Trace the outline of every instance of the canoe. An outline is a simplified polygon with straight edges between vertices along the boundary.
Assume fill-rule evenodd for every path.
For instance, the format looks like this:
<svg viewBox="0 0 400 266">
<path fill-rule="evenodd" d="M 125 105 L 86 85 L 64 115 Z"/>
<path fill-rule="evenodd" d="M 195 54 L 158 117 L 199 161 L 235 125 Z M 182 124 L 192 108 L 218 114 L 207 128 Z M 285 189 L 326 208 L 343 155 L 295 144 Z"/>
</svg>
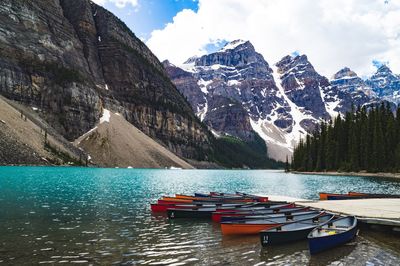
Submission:
<svg viewBox="0 0 400 266">
<path fill-rule="evenodd" d="M 167 210 L 167 214 L 170 219 L 181 218 L 211 218 L 212 213 L 217 209 L 215 208 L 199 208 L 194 210 L 192 209 L 186 209 L 172 208 L 168 208 Z"/>
<path fill-rule="evenodd" d="M 296 216 L 271 218 L 267 219 L 253 220 L 244 220 L 229 222 L 225 222 L 221 223 L 221 228 L 222 234 L 227 235 L 231 235 L 258 234 L 260 231 L 269 229 L 280 225 L 297 221 L 305 219 L 315 218 L 323 213 L 314 213 L 312 214 L 308 214 Z"/>
<path fill-rule="evenodd" d="M 322 225 L 327 223 L 334 218 L 334 214 L 323 214 L 325 215 L 318 216 L 314 218 L 306 219 L 291 223 L 279 226 L 266 230 L 260 232 L 260 238 L 262 246 L 266 246 L 280 244 L 297 241 L 304 239 L 307 239 L 308 234 L 315 228 Z"/>
<path fill-rule="evenodd" d="M 187 201 L 183 200 L 185 201 L 179 200 L 181 201 L 167 200 L 160 199 L 156 202 L 159 204 L 186 204 L 199 205 L 203 205 L 212 204 L 217 206 L 221 206 L 221 207 L 227 204 L 230 204 L 244 206 L 250 206 L 256 204 L 261 206 L 262 205 L 269 205 L 273 204 L 270 202 L 266 203 L 250 202 L 233 202 L 213 201 L 191 201 L 193 200 Z"/>
<path fill-rule="evenodd" d="M 222 215 L 219 222 L 237 221 L 239 220 L 258 219 L 265 219 L 275 217 L 277 217 L 295 215 L 300 215 L 309 213 L 314 212 L 318 212 L 314 210 L 310 210 L 307 206 L 303 208 L 291 208 L 286 210 L 284 209 L 279 212 L 269 213 L 254 213 L 243 215 L 244 214 L 228 215 Z"/>
<path fill-rule="evenodd" d="M 356 196 L 345 194 L 341 195 L 327 195 L 327 200 L 344 200 L 361 199 L 370 198 L 372 197 L 364 196 Z"/>
<path fill-rule="evenodd" d="M 375 198 L 400 198 L 400 195 L 382 194 L 367 193 L 355 192 L 348 192 L 348 194 L 329 193 L 321 192 L 320 194 L 319 192 L 320 200 L 341 200 L 356 199 Z"/>
<path fill-rule="evenodd" d="M 242 204 L 217 204 L 219 205 L 207 203 L 203 204 L 186 204 L 182 203 L 182 204 L 161 203 L 153 203 L 152 205 L 151 203 L 151 208 L 152 212 L 165 212 L 170 208 L 185 209 L 189 209 L 210 208 L 215 208 L 220 207 L 227 208 L 233 208 L 242 206 Z"/>
<path fill-rule="evenodd" d="M 308 236 L 309 249 L 311 254 L 315 254 L 332 248 L 343 244 L 348 242 L 353 239 L 356 235 L 357 231 L 357 221 L 356 217 L 352 216 L 348 216 L 339 218 L 333 220 L 324 225 L 317 227 L 310 232 Z"/>
<path fill-rule="evenodd" d="M 344 194 L 332 193 L 320 192 L 319 195 L 320 200 L 328 200 L 328 197 L 337 196 L 337 197 L 344 196 L 348 196 L 348 194 Z"/>
<path fill-rule="evenodd" d="M 212 213 L 212 217 L 211 217 L 214 222 L 220 222 L 222 216 L 235 216 L 258 215 L 269 214 L 276 213 L 284 211 L 292 211 L 292 209 L 297 208 L 294 204 L 280 204 L 276 205 L 272 205 L 265 207 L 257 207 L 259 206 L 242 208 L 241 207 L 235 208 L 222 208 L 218 207 L 214 213 Z"/>
<path fill-rule="evenodd" d="M 245 197 L 249 197 L 258 198 L 258 201 L 261 202 L 267 202 L 269 200 L 267 196 L 261 196 L 249 194 L 246 193 L 236 192 L 237 195 L 240 195 Z"/>
<path fill-rule="evenodd" d="M 341 194 L 336 193 L 332 193 L 320 192 L 319 194 L 320 200 L 337 200 L 354 199 L 360 199 L 366 196 L 359 195 Z"/>
<path fill-rule="evenodd" d="M 256 195 L 237 192 L 234 194 L 224 193 L 214 192 L 210 192 L 210 194 L 198 193 L 194 193 L 194 196 L 184 195 L 180 194 L 176 194 L 175 197 L 181 199 L 187 199 L 198 200 L 199 198 L 214 199 L 237 200 L 235 199 L 250 199 L 254 201 L 261 202 L 266 202 L 268 201 L 268 197 L 264 196 L 260 196 Z"/>
<path fill-rule="evenodd" d="M 177 195 L 176 193 L 175 198 L 179 199 L 188 200 L 204 200 L 208 201 L 208 200 L 229 201 L 234 201 L 238 200 L 243 201 L 247 201 L 252 202 L 250 201 L 261 202 L 266 202 L 268 201 L 268 197 L 263 197 L 255 195 L 245 194 L 241 195 L 235 194 L 223 194 L 219 195 L 207 196 L 205 194 L 201 194 L 201 196 L 200 197 L 194 196 L 178 194 Z"/>
<path fill-rule="evenodd" d="M 261 202 L 257 203 L 252 203 L 242 204 L 242 205 L 235 208 L 233 208 L 222 206 L 218 206 L 216 211 L 219 212 L 227 212 L 225 211 L 234 212 L 245 212 L 252 211 L 269 209 L 274 208 L 291 208 L 295 207 L 295 203 L 279 202 L 269 202 L 267 203 Z"/>
<path fill-rule="evenodd" d="M 250 198 L 206 198 L 202 197 L 182 196 L 178 197 L 180 198 L 174 197 L 162 197 L 161 200 L 169 201 L 173 201 L 180 202 L 190 203 L 194 201 L 214 202 L 223 202 L 227 203 L 234 202 L 254 202 L 254 200 Z"/>
<path fill-rule="evenodd" d="M 348 195 L 353 196 L 358 196 L 372 198 L 400 198 L 400 195 L 392 194 L 382 194 L 370 193 L 354 192 L 350 191 L 352 192 L 348 192 Z"/>
<path fill-rule="evenodd" d="M 224 206 L 226 205 L 209 207 L 187 208 L 177 208 L 171 207 L 167 208 L 167 214 L 170 219 L 177 218 L 212 218 L 212 214 L 218 210 L 221 210 L 217 213 L 233 213 L 242 211 L 243 213 L 254 212 L 261 210 L 265 211 L 269 211 L 269 213 L 277 212 L 281 209 L 287 206 L 293 206 L 291 205 L 275 205 L 259 206 L 258 203 L 253 203 L 252 206 L 247 206 L 250 204 L 245 204 L 243 210 L 241 205 L 237 206 Z M 259 203 L 262 204 L 264 203 Z"/>
<path fill-rule="evenodd" d="M 228 209 L 222 206 L 217 208 L 216 212 L 223 212 L 228 211 L 233 213 L 236 212 L 243 212 L 256 211 L 260 211 L 268 209 L 275 209 L 292 208 L 296 207 L 294 203 L 277 203 L 267 204 L 262 203 L 258 204 L 254 204 L 253 206 L 249 205 L 245 205 L 235 208 L 228 208 L 229 210 L 225 210 Z"/>
<path fill-rule="evenodd" d="M 270 207 L 272 208 L 262 209 L 263 210 L 255 209 L 250 209 L 246 211 L 227 211 L 229 210 L 222 212 L 218 211 L 213 213 L 211 217 L 213 221 L 218 223 L 221 222 L 224 217 L 227 217 L 225 221 L 228 221 L 230 217 L 231 218 L 235 217 L 239 217 L 252 216 L 263 216 L 278 213 L 290 213 L 298 211 L 307 209 L 309 207 L 299 207 L 289 208 L 283 207 L 285 208 L 279 207 Z M 237 219 L 231 219 L 234 220 L 239 220 Z"/>
<path fill-rule="evenodd" d="M 199 193 L 194 193 L 195 197 L 210 197 L 210 195 L 209 194 Z"/>
</svg>

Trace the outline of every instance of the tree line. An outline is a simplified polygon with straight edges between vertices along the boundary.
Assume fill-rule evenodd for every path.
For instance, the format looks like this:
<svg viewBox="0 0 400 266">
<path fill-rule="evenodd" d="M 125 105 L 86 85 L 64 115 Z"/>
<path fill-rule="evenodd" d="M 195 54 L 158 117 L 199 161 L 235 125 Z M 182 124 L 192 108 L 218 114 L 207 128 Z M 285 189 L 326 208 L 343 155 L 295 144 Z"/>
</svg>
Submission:
<svg viewBox="0 0 400 266">
<path fill-rule="evenodd" d="M 391 110 L 389 104 L 382 104 L 370 107 L 359 107 L 351 112 L 347 112 L 343 117 L 339 115 L 332 121 L 328 122 L 322 122 L 317 128 L 313 134 L 307 136 L 298 143 L 294 150 L 291 165 L 291 169 L 298 171 L 345 171 L 392 172 L 396 172 L 400 171 L 400 106 L 395 113 Z"/>
</svg>

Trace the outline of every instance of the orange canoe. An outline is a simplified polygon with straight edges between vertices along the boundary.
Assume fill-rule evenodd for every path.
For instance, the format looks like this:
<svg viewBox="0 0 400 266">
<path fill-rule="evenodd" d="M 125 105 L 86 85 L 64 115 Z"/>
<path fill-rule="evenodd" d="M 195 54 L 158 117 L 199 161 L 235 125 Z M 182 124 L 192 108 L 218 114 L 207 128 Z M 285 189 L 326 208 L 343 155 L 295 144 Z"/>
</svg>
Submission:
<svg viewBox="0 0 400 266">
<path fill-rule="evenodd" d="M 370 194 L 358 192 L 348 192 L 348 195 L 353 196 L 367 196 Z"/>
<path fill-rule="evenodd" d="M 174 197 L 162 197 L 161 200 L 171 202 L 186 203 L 192 203 L 193 201 L 194 200 L 186 199 L 182 199 Z"/>
<path fill-rule="evenodd" d="M 273 223 L 271 224 L 225 224 L 221 224 L 221 230 L 223 235 L 239 235 L 258 234 L 260 231 L 265 230 L 280 225 L 280 224 Z"/>
<path fill-rule="evenodd" d="M 227 222 L 221 222 L 221 228 L 222 234 L 227 235 L 235 235 L 254 234 L 258 234 L 260 231 L 272 228 L 273 227 L 301 220 L 314 218 L 324 214 L 324 212 L 318 213 L 320 212 L 311 212 L 313 213 L 299 215 L 295 216 L 285 216 L 265 219 L 253 220 L 246 220 Z"/>
<path fill-rule="evenodd" d="M 319 195 L 320 200 L 328 200 L 328 196 L 343 196 L 348 194 L 344 194 L 332 193 L 320 192 Z"/>
</svg>

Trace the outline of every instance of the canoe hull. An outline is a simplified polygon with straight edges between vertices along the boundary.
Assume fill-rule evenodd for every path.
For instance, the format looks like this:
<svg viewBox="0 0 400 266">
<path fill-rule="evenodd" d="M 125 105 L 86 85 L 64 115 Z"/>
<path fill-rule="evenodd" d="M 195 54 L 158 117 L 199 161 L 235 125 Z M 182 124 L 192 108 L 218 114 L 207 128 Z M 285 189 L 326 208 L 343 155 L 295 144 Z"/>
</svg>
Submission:
<svg viewBox="0 0 400 266">
<path fill-rule="evenodd" d="M 300 208 L 293 210 L 289 211 L 285 211 L 281 210 L 277 212 L 265 213 L 258 213 L 240 214 L 236 214 L 230 215 L 232 214 L 226 215 L 221 214 L 223 215 L 220 217 L 220 222 L 230 222 L 237 221 L 245 219 L 246 220 L 256 219 L 271 218 L 271 216 L 278 216 L 276 215 L 283 216 L 295 216 L 299 213 L 303 214 L 306 212 L 317 212 L 315 211 L 310 211 L 309 208 Z M 214 218 L 214 212 L 212 218 Z"/>
<path fill-rule="evenodd" d="M 286 213 L 293 212 L 293 210 L 288 211 L 290 210 L 288 209 L 294 209 L 295 205 L 293 204 L 289 204 L 284 206 L 277 208 L 279 207 L 264 208 L 255 210 L 253 209 L 248 209 L 244 208 L 238 209 L 227 209 L 223 210 L 218 208 L 212 215 L 212 220 L 215 222 L 220 223 L 222 220 L 222 216 L 241 217 L 251 215 L 265 215 L 279 213 Z"/>
<path fill-rule="evenodd" d="M 168 209 L 167 212 L 167 214 L 170 219 L 183 218 L 195 218 L 193 219 L 200 218 L 205 218 L 210 219 L 212 214 L 213 210 L 207 211 L 196 211 L 181 209 Z"/>
<path fill-rule="evenodd" d="M 327 200 L 343 200 L 360 199 L 368 198 L 370 197 L 364 196 L 348 195 L 327 195 Z"/>
<path fill-rule="evenodd" d="M 280 225 L 277 223 L 273 223 L 269 224 L 221 224 L 221 230 L 223 235 L 253 235 L 257 234 L 261 231 L 263 230 L 267 230 L 271 228 Z"/>
<path fill-rule="evenodd" d="M 308 240 L 310 253 L 311 255 L 319 253 L 344 244 L 352 240 L 356 235 L 357 231 L 357 227 L 353 227 L 351 230 L 347 231 L 337 234 L 324 237 L 316 238 L 309 238 Z"/>
<path fill-rule="evenodd" d="M 266 247 L 266 246 L 283 244 L 294 241 L 298 241 L 302 240 L 307 239 L 308 234 L 314 229 L 312 228 L 307 228 L 307 229 L 291 231 L 272 231 L 274 232 L 267 231 L 263 232 L 265 231 L 260 232 L 260 238 L 262 246 Z"/>
</svg>

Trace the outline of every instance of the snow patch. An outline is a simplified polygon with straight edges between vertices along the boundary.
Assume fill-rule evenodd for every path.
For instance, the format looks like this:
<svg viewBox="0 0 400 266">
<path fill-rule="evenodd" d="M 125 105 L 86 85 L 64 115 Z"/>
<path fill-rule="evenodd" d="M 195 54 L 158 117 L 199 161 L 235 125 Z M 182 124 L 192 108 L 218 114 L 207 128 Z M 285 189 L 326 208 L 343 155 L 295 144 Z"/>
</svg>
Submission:
<svg viewBox="0 0 400 266">
<path fill-rule="evenodd" d="M 109 123 L 110 121 L 110 111 L 106 109 L 103 109 L 103 114 L 101 118 L 100 119 L 100 124 L 104 123 L 105 122 Z"/>
<path fill-rule="evenodd" d="M 198 112 L 196 114 L 200 119 L 200 121 L 203 121 L 208 111 L 208 102 L 206 97 L 204 97 L 205 101 L 205 104 L 203 108 L 202 109 L 198 108 Z"/>
<path fill-rule="evenodd" d="M 187 72 L 191 72 L 192 73 L 196 72 L 195 63 L 195 61 L 188 63 L 184 63 L 184 64 L 177 66 Z"/>
<path fill-rule="evenodd" d="M 340 101 L 335 97 L 335 102 L 327 101 L 325 92 L 323 90 L 320 85 L 319 87 L 320 93 L 322 98 L 325 105 L 325 107 L 327 111 L 331 117 L 333 119 L 338 116 L 339 113 L 338 112 L 334 110 L 339 105 Z"/>
<path fill-rule="evenodd" d="M 220 51 L 221 52 L 225 52 L 225 51 L 234 49 L 240 45 L 244 44 L 247 41 L 241 40 L 237 40 L 233 41 L 225 45 Z"/>
<path fill-rule="evenodd" d="M 206 81 L 202 79 L 200 79 L 197 83 L 199 86 L 201 90 L 204 94 L 208 94 L 207 86 L 213 82 L 213 80 L 210 80 Z"/>
<path fill-rule="evenodd" d="M 108 86 L 109 85 L 105 84 L 105 90 L 109 90 Z"/>
<path fill-rule="evenodd" d="M 224 66 L 219 64 L 215 64 L 211 66 L 211 69 L 216 70 L 217 70 L 222 67 Z"/>
<path fill-rule="evenodd" d="M 241 82 L 237 80 L 229 80 L 227 83 L 228 86 L 236 86 L 241 84 Z"/>
<path fill-rule="evenodd" d="M 211 129 L 211 131 L 214 136 L 218 138 L 222 136 L 215 131 L 216 130 Z"/>
<path fill-rule="evenodd" d="M 276 66 L 272 66 L 273 72 L 272 74 L 278 89 L 277 96 L 284 99 L 288 104 L 291 110 L 290 114 L 291 114 L 293 119 L 292 130 L 290 133 L 285 132 L 284 130 L 276 126 L 274 122 L 279 117 L 276 111 L 273 112 L 269 117 L 269 119 L 263 120 L 262 119 L 256 120 L 251 119 L 250 121 L 253 129 L 268 143 L 272 143 L 280 146 L 287 149 L 293 153 L 294 146 L 305 133 L 306 131 L 302 126 L 301 128 L 300 122 L 305 119 L 310 119 L 315 120 L 315 118 L 310 115 L 305 113 L 303 109 L 297 106 L 294 102 L 289 99 L 281 85 L 281 78 L 279 74 Z M 279 107 L 279 105 L 275 110 Z"/>
<path fill-rule="evenodd" d="M 337 79 L 333 79 L 329 80 L 332 82 L 333 80 L 333 82 L 343 80 L 349 80 L 356 79 L 359 77 L 355 76 L 344 76 L 342 77 Z"/>
</svg>

